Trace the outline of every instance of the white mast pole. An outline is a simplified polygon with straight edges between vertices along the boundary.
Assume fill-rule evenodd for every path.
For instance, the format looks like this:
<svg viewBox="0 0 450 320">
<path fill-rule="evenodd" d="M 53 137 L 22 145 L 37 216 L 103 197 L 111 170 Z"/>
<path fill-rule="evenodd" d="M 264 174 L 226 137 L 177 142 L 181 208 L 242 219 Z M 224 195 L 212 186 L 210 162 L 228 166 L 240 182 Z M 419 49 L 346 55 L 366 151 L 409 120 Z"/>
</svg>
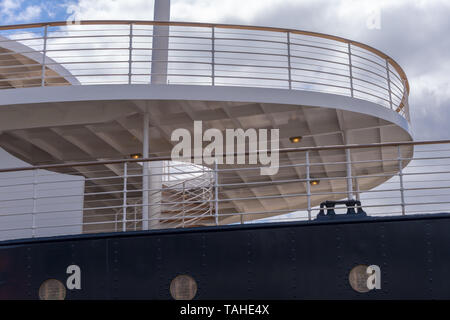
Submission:
<svg viewBox="0 0 450 320">
<path fill-rule="evenodd" d="M 153 29 L 152 52 L 151 75 L 151 84 L 167 84 L 168 55 L 169 39 L 169 26 L 154 26 Z M 155 0 L 154 13 L 154 21 L 161 21 L 170 22 L 170 0 Z"/>
</svg>

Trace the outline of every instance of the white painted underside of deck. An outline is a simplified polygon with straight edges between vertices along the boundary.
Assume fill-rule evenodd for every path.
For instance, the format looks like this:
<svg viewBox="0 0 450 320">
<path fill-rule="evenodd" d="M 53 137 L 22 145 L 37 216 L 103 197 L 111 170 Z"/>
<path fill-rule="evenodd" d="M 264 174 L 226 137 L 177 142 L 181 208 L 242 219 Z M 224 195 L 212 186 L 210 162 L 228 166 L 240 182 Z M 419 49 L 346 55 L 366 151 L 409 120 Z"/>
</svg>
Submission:
<svg viewBox="0 0 450 320">
<path fill-rule="evenodd" d="M 308 147 L 345 144 L 342 133 L 348 130 L 348 144 L 363 144 L 412 140 L 409 123 L 396 112 L 371 102 L 338 95 L 313 92 L 274 89 L 172 85 L 98 85 L 33 88 L 0 90 L 0 147 L 30 164 L 55 163 L 114 158 L 125 158 L 131 154 L 141 152 L 143 138 L 142 115 L 147 110 L 150 114 L 150 155 L 168 155 L 175 143 L 170 141 L 171 132 L 179 127 L 193 130 L 193 120 L 202 120 L 204 129 L 215 128 L 222 130 L 229 128 L 280 128 L 280 148 L 293 147 Z M 305 207 L 306 197 L 281 197 L 274 199 L 263 199 L 267 196 L 306 192 L 305 182 L 278 185 L 269 181 L 276 179 L 304 179 L 305 173 L 301 167 L 280 170 L 279 176 L 260 176 L 258 180 L 269 183 L 256 186 L 244 185 L 255 178 L 238 172 L 227 176 L 227 181 L 243 185 L 226 191 L 227 199 L 248 197 L 253 199 L 222 203 L 221 211 L 233 213 L 246 212 L 269 212 L 279 210 L 295 210 Z M 354 174 L 362 175 L 388 173 L 388 176 L 362 179 L 359 184 L 360 190 L 368 190 L 382 183 L 398 170 L 398 163 L 393 161 L 354 165 Z M 325 200 L 345 198 L 346 183 L 343 179 L 325 181 L 315 188 L 315 192 L 344 192 L 334 196 L 314 196 L 311 201 L 314 206 Z M 389 148 L 352 151 L 352 161 L 392 159 L 393 155 Z M 344 163 L 312 167 L 311 176 L 320 178 L 344 176 L 346 168 Z M 345 154 L 343 150 L 333 152 L 315 151 L 311 156 L 321 163 L 345 162 Z M 280 164 L 291 164 L 300 162 L 293 154 L 284 154 L 280 156 Z M 245 220 L 268 217 L 274 214 L 247 214 Z M 288 139 L 292 136 L 303 136 L 301 144 L 292 144 Z M 105 169 L 120 174 L 121 168 L 109 164 Z M 238 221 L 238 216 L 223 219 L 223 223 Z M 412 156 L 413 147 L 409 147 L 403 156 Z"/>
</svg>

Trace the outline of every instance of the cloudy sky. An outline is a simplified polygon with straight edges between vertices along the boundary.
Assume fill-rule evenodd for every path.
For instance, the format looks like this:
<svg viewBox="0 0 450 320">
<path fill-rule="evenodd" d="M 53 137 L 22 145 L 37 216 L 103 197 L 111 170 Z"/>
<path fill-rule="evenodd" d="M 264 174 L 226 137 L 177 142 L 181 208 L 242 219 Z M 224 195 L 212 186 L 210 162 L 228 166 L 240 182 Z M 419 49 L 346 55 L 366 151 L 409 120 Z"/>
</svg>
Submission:
<svg viewBox="0 0 450 320">
<path fill-rule="evenodd" d="M 368 44 L 388 54 L 398 62 L 406 72 L 411 86 L 410 104 L 413 127 L 416 139 L 450 139 L 447 128 L 450 117 L 450 89 L 448 78 L 450 67 L 449 53 L 450 45 L 450 18 L 450 0 L 269 0 L 172 0 L 172 20 L 189 21 L 246 24 L 292 28 L 333 34 Z M 128 19 L 153 20 L 153 0 L 65 0 L 61 1 L 47 0 L 0 0 L 0 21 L 2 25 L 46 21 L 66 20 L 75 14 L 81 19 Z"/>
</svg>

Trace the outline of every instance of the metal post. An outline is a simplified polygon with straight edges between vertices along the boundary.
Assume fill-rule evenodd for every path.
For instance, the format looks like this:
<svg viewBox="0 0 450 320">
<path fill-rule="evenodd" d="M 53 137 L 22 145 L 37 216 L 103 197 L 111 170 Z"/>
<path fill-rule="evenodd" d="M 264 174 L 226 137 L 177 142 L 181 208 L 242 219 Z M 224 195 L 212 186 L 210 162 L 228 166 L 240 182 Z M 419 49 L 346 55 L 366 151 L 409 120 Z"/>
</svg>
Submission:
<svg viewBox="0 0 450 320">
<path fill-rule="evenodd" d="M 387 76 L 387 80 L 388 90 L 389 98 L 390 108 L 393 109 L 392 94 L 391 89 L 390 72 L 388 59 L 386 59 L 386 64 Z"/>
<path fill-rule="evenodd" d="M 149 162 L 143 162 L 142 166 L 143 170 L 142 181 L 142 230 L 148 230 L 149 216 L 149 208 L 148 204 L 149 198 Z M 149 158 L 149 112 L 145 112 L 143 119 L 143 158 Z"/>
<path fill-rule="evenodd" d="M 399 144 L 398 149 L 398 153 L 399 171 L 399 177 L 400 189 L 401 203 L 402 211 L 402 215 L 405 215 L 405 208 L 404 189 L 403 177 L 402 166 L 401 147 Z"/>
<path fill-rule="evenodd" d="M 211 51 L 212 57 L 212 75 L 211 73 L 212 79 L 212 86 L 216 85 L 215 84 L 215 28 L 213 25 L 212 30 L 212 53 Z"/>
<path fill-rule="evenodd" d="M 352 69 L 351 47 L 351 44 L 349 43 L 348 42 L 348 46 L 349 64 L 349 69 L 350 83 L 351 97 L 354 97 L 353 78 Z"/>
<path fill-rule="evenodd" d="M 128 80 L 128 84 L 131 84 L 132 76 L 132 57 L 133 39 L 133 25 L 131 22 L 130 26 L 129 39 L 129 61 Z"/>
<path fill-rule="evenodd" d="M 115 221 L 114 231 L 117 232 L 118 230 L 118 215 L 119 213 L 117 208 L 113 211 L 115 211 L 114 217 Z"/>
<path fill-rule="evenodd" d="M 349 148 L 345 148 L 346 160 L 346 172 L 347 190 L 347 194 L 348 200 L 352 200 L 354 199 L 353 190 L 353 180 L 352 176 L 351 157 L 351 152 Z M 344 131 L 343 132 L 344 142 L 347 146 L 348 145 L 349 139 L 347 130 L 346 130 Z"/>
<path fill-rule="evenodd" d="M 184 229 L 185 225 L 185 181 L 183 181 L 182 186 L 183 190 L 182 188 L 182 213 L 183 217 L 182 222 L 182 226 Z"/>
<path fill-rule="evenodd" d="M 288 77 L 289 89 L 292 89 L 291 69 L 291 47 L 290 36 L 290 32 L 287 32 L 287 42 L 288 60 Z"/>
<path fill-rule="evenodd" d="M 307 201 L 307 206 L 308 216 L 308 220 L 311 220 L 311 187 L 310 182 L 311 184 L 310 173 L 310 164 L 309 151 L 306 151 L 306 181 Z"/>
<path fill-rule="evenodd" d="M 360 195 L 359 182 L 357 178 L 355 176 L 354 180 L 355 190 L 356 196 L 356 200 L 359 201 L 360 201 Z"/>
<path fill-rule="evenodd" d="M 158 229 L 160 226 L 161 220 L 164 220 L 161 215 L 162 203 L 162 196 L 163 184 L 162 186 L 163 173 L 165 162 L 163 161 L 152 161 L 147 163 L 148 171 L 148 178 L 147 176 L 148 184 L 148 215 L 149 219 L 148 226 L 149 229 Z"/>
<path fill-rule="evenodd" d="M 219 225 L 219 217 L 218 194 L 218 183 L 219 185 L 218 178 L 218 166 L 216 161 L 215 163 L 214 171 L 215 177 L 215 187 L 214 185 L 215 193 L 215 224 L 218 225 Z"/>
<path fill-rule="evenodd" d="M 134 207 L 134 231 L 138 230 L 137 229 L 137 207 L 135 202 Z"/>
<path fill-rule="evenodd" d="M 45 80 L 46 66 L 46 62 L 47 44 L 48 26 L 49 25 L 45 25 L 44 28 L 44 35 L 43 42 L 44 40 L 43 47 L 43 55 L 42 62 L 41 81 L 41 86 L 45 86 Z"/>
<path fill-rule="evenodd" d="M 122 231 L 126 232 L 127 214 L 127 162 L 124 163 L 123 174 L 123 209 L 122 207 L 123 215 L 123 219 L 122 217 L 123 222 Z"/>
<path fill-rule="evenodd" d="M 33 239 L 36 235 L 36 223 L 37 205 L 37 169 L 33 170 L 33 201 L 32 220 L 32 237 Z"/>
</svg>

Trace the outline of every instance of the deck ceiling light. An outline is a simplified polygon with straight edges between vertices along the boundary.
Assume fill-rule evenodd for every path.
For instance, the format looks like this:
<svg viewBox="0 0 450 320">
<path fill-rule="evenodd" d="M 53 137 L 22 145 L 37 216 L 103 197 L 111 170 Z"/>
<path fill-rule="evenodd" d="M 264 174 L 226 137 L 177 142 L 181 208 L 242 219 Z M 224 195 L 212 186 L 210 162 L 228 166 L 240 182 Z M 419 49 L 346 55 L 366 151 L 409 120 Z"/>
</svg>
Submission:
<svg viewBox="0 0 450 320">
<path fill-rule="evenodd" d="M 142 154 L 138 153 L 134 154 L 131 154 L 130 157 L 132 159 L 138 159 L 142 158 Z"/>
<path fill-rule="evenodd" d="M 297 136 L 293 137 L 290 137 L 289 139 L 291 143 L 297 143 L 301 142 L 302 138 L 301 136 Z"/>
</svg>

